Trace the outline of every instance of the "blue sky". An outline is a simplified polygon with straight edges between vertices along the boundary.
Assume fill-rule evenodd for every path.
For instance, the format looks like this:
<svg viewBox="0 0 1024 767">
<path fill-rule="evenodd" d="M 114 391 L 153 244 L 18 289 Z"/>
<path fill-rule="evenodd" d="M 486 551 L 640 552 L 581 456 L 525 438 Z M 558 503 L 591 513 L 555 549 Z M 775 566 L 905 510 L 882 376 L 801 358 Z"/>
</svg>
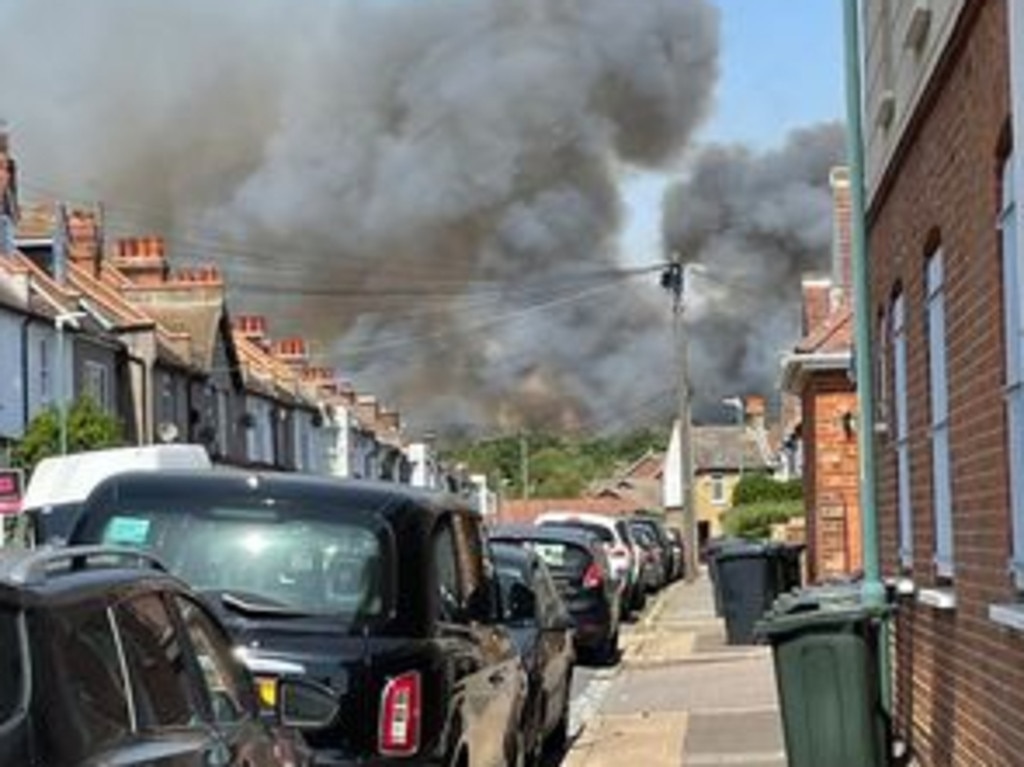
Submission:
<svg viewBox="0 0 1024 767">
<path fill-rule="evenodd" d="M 713 0 L 721 11 L 720 76 L 711 117 L 698 135 L 699 142 L 740 142 L 761 150 L 780 145 L 792 128 L 827 120 L 842 119 L 844 112 L 844 87 L 842 67 L 842 0 Z M 647 264 L 660 258 L 660 211 L 662 192 L 669 177 L 659 174 L 636 174 L 625 183 L 624 194 L 629 215 L 623 242 L 631 262 Z"/>
</svg>

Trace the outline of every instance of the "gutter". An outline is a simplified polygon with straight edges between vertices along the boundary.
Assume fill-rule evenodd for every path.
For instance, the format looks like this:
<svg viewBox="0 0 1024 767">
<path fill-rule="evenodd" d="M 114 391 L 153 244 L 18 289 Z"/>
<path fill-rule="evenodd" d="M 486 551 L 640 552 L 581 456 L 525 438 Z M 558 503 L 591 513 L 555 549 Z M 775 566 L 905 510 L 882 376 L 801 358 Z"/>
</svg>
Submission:
<svg viewBox="0 0 1024 767">
<path fill-rule="evenodd" d="M 844 352 L 814 352 L 806 353 L 796 352 L 785 355 L 782 359 L 783 374 L 782 379 L 782 387 L 784 391 L 795 394 L 799 394 L 804 379 L 807 374 L 815 372 L 849 371 L 853 356 L 851 351 Z"/>
</svg>

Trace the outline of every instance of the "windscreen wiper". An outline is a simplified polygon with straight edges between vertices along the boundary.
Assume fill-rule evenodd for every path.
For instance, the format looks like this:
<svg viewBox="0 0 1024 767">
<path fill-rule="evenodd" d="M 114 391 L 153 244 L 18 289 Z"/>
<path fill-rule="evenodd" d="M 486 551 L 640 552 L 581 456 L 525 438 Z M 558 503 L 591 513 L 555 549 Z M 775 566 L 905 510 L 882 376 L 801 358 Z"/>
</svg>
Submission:
<svg viewBox="0 0 1024 767">
<path fill-rule="evenodd" d="M 269 602 L 257 597 L 253 599 L 236 592 L 211 590 L 209 594 L 216 597 L 224 607 L 234 612 L 245 615 L 268 617 L 295 618 L 317 617 L 317 614 L 278 603 Z"/>
</svg>

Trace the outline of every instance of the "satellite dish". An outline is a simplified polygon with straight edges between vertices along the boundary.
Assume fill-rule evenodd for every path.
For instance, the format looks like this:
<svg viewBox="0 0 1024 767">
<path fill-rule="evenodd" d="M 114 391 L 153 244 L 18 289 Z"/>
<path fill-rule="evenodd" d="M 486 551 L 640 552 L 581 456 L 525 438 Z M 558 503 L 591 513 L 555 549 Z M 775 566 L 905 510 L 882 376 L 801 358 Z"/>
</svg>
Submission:
<svg viewBox="0 0 1024 767">
<path fill-rule="evenodd" d="M 172 422 L 161 422 L 158 427 L 158 438 L 163 443 L 171 443 L 177 440 L 179 433 L 177 425 Z"/>
</svg>

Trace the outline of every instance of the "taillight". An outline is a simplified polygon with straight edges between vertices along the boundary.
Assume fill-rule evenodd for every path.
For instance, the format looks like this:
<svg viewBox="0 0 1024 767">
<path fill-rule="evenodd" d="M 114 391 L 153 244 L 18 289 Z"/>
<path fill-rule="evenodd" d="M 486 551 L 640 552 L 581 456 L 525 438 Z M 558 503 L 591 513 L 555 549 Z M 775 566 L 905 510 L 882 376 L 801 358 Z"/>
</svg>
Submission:
<svg viewBox="0 0 1024 767">
<path fill-rule="evenodd" d="M 604 574 L 600 566 L 596 563 L 591 563 L 584 574 L 582 582 L 583 587 L 588 589 L 601 587 L 604 579 Z"/>
<path fill-rule="evenodd" d="M 419 747 L 421 712 L 421 675 L 417 672 L 410 672 L 394 678 L 387 683 L 382 693 L 379 726 L 379 751 L 383 756 L 409 756 L 415 754 Z"/>
</svg>

